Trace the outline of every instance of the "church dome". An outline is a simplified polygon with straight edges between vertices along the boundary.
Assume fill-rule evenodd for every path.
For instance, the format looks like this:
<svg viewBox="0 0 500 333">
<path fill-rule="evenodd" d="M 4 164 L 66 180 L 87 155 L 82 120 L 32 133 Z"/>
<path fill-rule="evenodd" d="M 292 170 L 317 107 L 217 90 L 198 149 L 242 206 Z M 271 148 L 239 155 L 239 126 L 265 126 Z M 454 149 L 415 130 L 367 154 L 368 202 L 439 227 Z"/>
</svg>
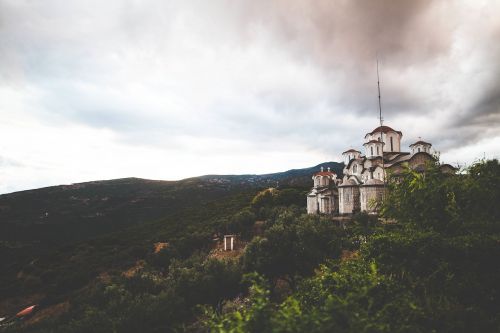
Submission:
<svg viewBox="0 0 500 333">
<path fill-rule="evenodd" d="M 410 148 L 417 145 L 427 145 L 432 146 L 432 144 L 421 140 L 418 141 L 414 143 L 409 146 Z"/>
<path fill-rule="evenodd" d="M 365 134 L 365 140 L 368 145 L 365 145 L 365 149 L 369 149 L 369 151 L 367 150 L 367 155 L 374 156 L 375 151 L 372 152 L 373 145 L 369 144 L 375 140 L 384 142 L 383 152 L 400 152 L 401 144 L 402 132 L 396 130 L 386 125 L 375 128 L 372 132 Z"/>
<path fill-rule="evenodd" d="M 399 134 L 402 135 L 402 133 L 401 131 L 397 131 L 388 126 L 383 125 L 376 128 L 371 132 L 366 135 L 372 135 L 376 133 L 381 133 L 379 132 L 385 133 L 394 132 Z"/>
<path fill-rule="evenodd" d="M 350 149 L 345 151 L 341 154 L 352 153 L 360 153 L 360 151 L 354 149 Z"/>
<path fill-rule="evenodd" d="M 427 153 L 431 153 L 431 149 L 432 145 L 433 144 L 420 140 L 414 143 L 409 146 L 411 150 L 411 154 L 413 155 L 417 153 L 423 152 Z"/>
<path fill-rule="evenodd" d="M 331 171 L 321 171 L 316 173 L 315 172 L 314 176 L 332 176 L 336 175 L 336 173 Z"/>
</svg>

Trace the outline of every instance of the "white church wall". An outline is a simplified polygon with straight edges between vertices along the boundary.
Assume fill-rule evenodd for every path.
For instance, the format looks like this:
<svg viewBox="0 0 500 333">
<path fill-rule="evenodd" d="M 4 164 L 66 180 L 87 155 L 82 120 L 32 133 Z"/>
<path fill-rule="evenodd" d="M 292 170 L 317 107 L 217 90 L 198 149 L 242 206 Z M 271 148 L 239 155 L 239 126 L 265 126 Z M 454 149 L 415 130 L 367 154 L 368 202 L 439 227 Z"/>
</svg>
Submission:
<svg viewBox="0 0 500 333">
<path fill-rule="evenodd" d="M 318 209 L 317 210 L 318 206 L 317 197 L 315 196 L 308 196 L 307 199 L 307 213 L 310 214 L 316 214 Z"/>
<path fill-rule="evenodd" d="M 354 211 L 359 210 L 359 190 L 358 186 L 344 186 L 339 188 L 339 214 L 352 214 Z"/>
<path fill-rule="evenodd" d="M 380 203 L 383 198 L 384 190 L 384 186 L 361 186 L 360 191 L 360 205 L 361 211 L 366 212 L 375 212 L 379 203 Z"/>
</svg>

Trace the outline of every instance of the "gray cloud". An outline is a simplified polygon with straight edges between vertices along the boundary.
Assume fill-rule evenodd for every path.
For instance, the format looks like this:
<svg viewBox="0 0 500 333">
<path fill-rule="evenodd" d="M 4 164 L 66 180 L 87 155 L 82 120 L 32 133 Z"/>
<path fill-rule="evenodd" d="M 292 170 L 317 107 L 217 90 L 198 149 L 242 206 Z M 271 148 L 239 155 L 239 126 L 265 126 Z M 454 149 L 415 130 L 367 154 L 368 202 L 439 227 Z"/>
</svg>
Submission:
<svg viewBox="0 0 500 333">
<path fill-rule="evenodd" d="M 126 145 L 209 153 L 208 149 L 188 146 L 194 142 L 237 142 L 247 149 L 272 153 L 281 149 L 314 151 L 333 157 L 349 146 L 361 147 L 363 135 L 377 125 L 376 57 L 380 62 L 383 110 L 386 123 L 404 132 L 407 143 L 422 135 L 441 150 L 450 150 L 479 142 L 485 133 L 493 137 L 500 136 L 500 45 L 499 5 L 492 2 L 481 4 L 450 1 L 399 1 L 395 0 L 357 1 L 260 0 L 240 2 L 226 0 L 204 1 L 82 1 L 68 2 L 55 0 L 40 2 L 0 0 L 0 92 L 20 94 L 11 104 L 19 111 L 0 110 L 2 117 L 22 114 L 36 123 L 61 128 L 76 125 L 114 132 L 113 140 Z"/>
</svg>

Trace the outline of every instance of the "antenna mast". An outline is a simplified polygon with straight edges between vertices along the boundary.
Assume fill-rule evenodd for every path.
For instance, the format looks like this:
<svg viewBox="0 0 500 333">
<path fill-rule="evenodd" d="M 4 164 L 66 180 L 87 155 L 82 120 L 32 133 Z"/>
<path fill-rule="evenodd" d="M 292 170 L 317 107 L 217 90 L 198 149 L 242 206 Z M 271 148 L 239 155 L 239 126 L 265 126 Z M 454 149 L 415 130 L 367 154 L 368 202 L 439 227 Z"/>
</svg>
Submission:
<svg viewBox="0 0 500 333">
<path fill-rule="evenodd" d="M 377 57 L 377 75 L 378 95 L 379 111 L 380 131 L 380 140 L 382 143 L 382 165 L 384 190 L 385 190 L 386 177 L 385 173 L 384 158 L 384 153 L 383 134 L 382 125 L 383 127 L 383 122 L 381 104 L 380 80 L 379 75 L 379 69 L 378 54 Z"/>
<path fill-rule="evenodd" d="M 380 125 L 381 127 L 383 124 L 382 112 L 381 105 L 381 99 L 380 84 L 379 73 L 379 69 L 378 56 L 377 59 L 377 75 L 378 93 L 379 113 L 379 117 Z"/>
</svg>

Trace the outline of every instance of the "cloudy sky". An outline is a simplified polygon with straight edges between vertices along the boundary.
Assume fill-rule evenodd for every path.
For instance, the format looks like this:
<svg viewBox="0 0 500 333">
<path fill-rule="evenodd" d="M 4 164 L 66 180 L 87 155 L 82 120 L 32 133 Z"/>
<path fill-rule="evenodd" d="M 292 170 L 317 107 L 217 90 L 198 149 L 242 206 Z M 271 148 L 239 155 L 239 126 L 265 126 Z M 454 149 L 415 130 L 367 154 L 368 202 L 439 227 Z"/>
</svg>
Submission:
<svg viewBox="0 0 500 333">
<path fill-rule="evenodd" d="M 377 126 L 376 57 L 380 63 L 384 123 L 403 132 L 404 148 L 420 137 L 433 143 L 445 162 L 465 164 L 482 157 L 500 157 L 500 1 L 448 1 L 246 0 L 190 0 L 148 1 L 106 0 L 58 1 L 0 0 L 0 193 L 66 183 L 133 176 L 156 179 L 176 179 L 211 173 L 225 174 L 264 173 L 311 166 L 324 161 L 339 161 L 341 152 L 352 147 L 361 149 L 364 135 Z"/>
</svg>

